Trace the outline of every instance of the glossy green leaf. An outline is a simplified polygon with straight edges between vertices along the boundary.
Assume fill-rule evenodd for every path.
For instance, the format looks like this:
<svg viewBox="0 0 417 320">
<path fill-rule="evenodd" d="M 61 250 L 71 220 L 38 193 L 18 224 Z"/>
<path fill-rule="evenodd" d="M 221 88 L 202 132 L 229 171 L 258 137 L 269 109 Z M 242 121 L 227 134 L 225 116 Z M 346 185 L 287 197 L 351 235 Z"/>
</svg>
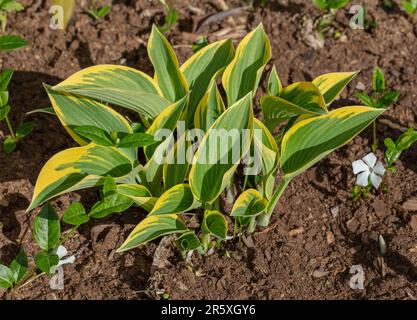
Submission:
<svg viewBox="0 0 417 320">
<path fill-rule="evenodd" d="M 11 272 L 12 271 L 14 282 L 15 283 L 19 282 L 27 273 L 28 271 L 28 259 L 26 254 L 24 250 L 22 248 L 19 253 L 11 263 L 10 268 Z"/>
<path fill-rule="evenodd" d="M 268 85 L 267 89 L 268 95 L 273 96 L 280 96 L 281 93 L 283 89 L 282 84 L 282 83 L 279 77 L 275 66 L 273 66 L 268 79 Z"/>
<path fill-rule="evenodd" d="M 266 210 L 268 203 L 268 201 L 262 197 L 262 196 L 257 190 L 253 189 L 248 189 L 241 194 L 237 199 L 233 207 L 231 212 L 231 216 L 236 217 L 253 217 L 257 216 Z"/>
<path fill-rule="evenodd" d="M 162 194 L 155 204 L 154 208 L 148 215 L 153 215 L 176 214 L 183 213 L 196 208 L 200 205 L 195 201 L 189 185 L 185 184 L 181 184 L 173 187 Z"/>
<path fill-rule="evenodd" d="M 217 211 L 214 211 L 206 210 L 204 216 L 204 218 L 202 222 L 202 232 L 210 234 L 220 239 L 225 240 L 227 236 L 228 227 L 224 216 L 221 212 Z"/>
<path fill-rule="evenodd" d="M 355 72 L 343 72 L 323 74 L 312 81 L 313 84 L 319 89 L 325 100 L 325 103 L 328 105 L 334 101 L 340 94 L 350 81 L 355 78 L 359 71 Z"/>
<path fill-rule="evenodd" d="M 10 51 L 18 49 L 27 45 L 28 43 L 26 40 L 19 36 L 13 35 L 4 35 L 0 36 L 0 51 Z"/>
<path fill-rule="evenodd" d="M 127 210 L 133 205 L 134 201 L 129 197 L 117 193 L 111 195 L 106 197 L 95 204 L 89 214 L 89 216 L 97 219 L 101 219 L 106 217 L 114 213 L 120 213 Z"/>
<path fill-rule="evenodd" d="M 201 246 L 201 243 L 199 239 L 196 235 L 194 231 L 190 231 L 184 233 L 177 238 L 176 243 L 177 247 L 182 251 L 184 250 L 186 251 L 190 251 L 195 250 Z"/>
<path fill-rule="evenodd" d="M 63 217 L 63 221 L 68 224 L 76 226 L 81 225 L 87 223 L 90 219 L 83 205 L 79 202 L 73 202 L 66 210 L 64 213 Z"/>
<path fill-rule="evenodd" d="M 57 266 L 59 262 L 59 258 L 58 255 L 46 252 L 47 251 L 42 251 L 37 254 L 36 254 L 34 258 L 36 266 L 43 272 L 50 274 L 52 269 Z"/>
<path fill-rule="evenodd" d="M 54 208 L 48 202 L 42 209 L 38 216 L 35 218 L 33 230 L 34 236 L 35 239 L 40 248 L 47 251 L 53 248 L 59 242 L 61 230 L 59 218 Z"/>
<path fill-rule="evenodd" d="M 8 267 L 1 264 L 0 265 L 0 289 L 6 289 L 10 288 L 13 284 L 14 280 L 13 276 L 13 272 Z"/>
<path fill-rule="evenodd" d="M 117 193 L 122 195 L 128 197 L 133 200 L 136 205 L 142 208 L 148 212 L 152 210 L 158 198 L 152 197 L 150 192 L 147 188 L 141 185 L 135 184 L 118 184 L 117 187 Z"/>
</svg>

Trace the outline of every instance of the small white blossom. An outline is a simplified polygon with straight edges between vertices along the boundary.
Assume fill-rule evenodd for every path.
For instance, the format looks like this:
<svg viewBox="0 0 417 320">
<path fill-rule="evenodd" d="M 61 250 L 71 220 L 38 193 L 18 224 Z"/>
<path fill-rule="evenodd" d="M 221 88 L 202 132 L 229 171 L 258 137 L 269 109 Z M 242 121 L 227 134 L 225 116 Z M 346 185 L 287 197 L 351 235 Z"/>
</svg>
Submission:
<svg viewBox="0 0 417 320">
<path fill-rule="evenodd" d="M 58 265 L 51 267 L 50 271 L 51 273 L 55 273 L 59 267 L 64 265 L 67 264 L 71 264 L 75 262 L 75 255 L 70 256 L 66 258 L 64 258 L 68 253 L 67 249 L 63 246 L 61 246 L 63 245 L 59 246 L 56 252 L 56 254 L 59 258 L 59 262 Z"/>
<path fill-rule="evenodd" d="M 356 184 L 359 186 L 365 187 L 369 185 L 370 181 L 377 190 L 382 182 L 382 178 L 386 170 L 384 166 L 381 161 L 377 161 L 377 158 L 374 153 L 370 153 L 359 160 L 352 162 L 353 173 L 357 176 Z"/>
</svg>

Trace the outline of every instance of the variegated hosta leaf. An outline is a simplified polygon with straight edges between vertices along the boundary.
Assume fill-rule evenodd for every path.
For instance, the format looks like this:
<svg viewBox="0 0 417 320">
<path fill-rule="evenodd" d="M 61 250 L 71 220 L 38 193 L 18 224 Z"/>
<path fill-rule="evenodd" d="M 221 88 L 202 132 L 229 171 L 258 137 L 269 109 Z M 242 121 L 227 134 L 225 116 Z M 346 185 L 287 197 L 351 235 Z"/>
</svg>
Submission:
<svg viewBox="0 0 417 320">
<path fill-rule="evenodd" d="M 165 235 L 177 233 L 183 233 L 189 231 L 180 217 L 174 214 L 167 215 L 155 215 L 147 217 L 139 223 L 131 233 L 126 240 L 122 245 L 116 252 L 122 252 L 134 248 L 138 246 L 146 243 L 152 240 Z"/>
<path fill-rule="evenodd" d="M 359 72 L 359 71 L 355 72 L 350 72 L 330 73 L 322 75 L 313 80 L 313 84 L 317 86 L 324 98 L 327 105 L 331 104 L 339 95 L 347 85 Z"/>
<path fill-rule="evenodd" d="M 203 219 L 201 229 L 202 227 L 202 232 L 205 233 L 210 234 L 220 239 L 224 240 L 227 238 L 228 226 L 224 216 L 221 212 L 217 211 L 214 211 L 206 210 Z"/>
<path fill-rule="evenodd" d="M 216 83 L 215 79 L 213 79 L 206 93 L 200 102 L 195 113 L 194 122 L 195 128 L 199 128 L 205 132 L 210 128 L 217 119 L 226 109 Z"/>
<path fill-rule="evenodd" d="M 268 95 L 273 96 L 280 96 L 283 90 L 282 83 L 279 77 L 275 66 L 273 66 L 268 79 L 268 85 L 267 89 Z"/>
<path fill-rule="evenodd" d="M 155 205 L 153 209 L 149 214 L 150 215 L 178 214 L 186 212 L 196 208 L 200 206 L 200 205 L 194 198 L 189 185 L 185 184 L 181 184 L 171 188 L 160 196 Z"/>
<path fill-rule="evenodd" d="M 121 195 L 128 197 L 138 206 L 149 212 L 152 210 L 158 198 L 152 197 L 150 191 L 145 187 L 141 185 L 135 184 L 118 184 L 117 187 L 116 192 Z"/>
<path fill-rule="evenodd" d="M 223 75 L 222 83 L 227 95 L 228 106 L 230 106 L 245 96 L 250 92 L 255 96 L 262 73 L 271 56 L 270 42 L 261 24 L 244 38 L 237 48 L 235 56 L 231 63 L 227 66 Z"/>
<path fill-rule="evenodd" d="M 216 199 L 228 184 L 240 161 L 248 152 L 251 144 L 253 127 L 252 92 L 237 102 L 223 113 L 216 121 L 208 131 L 202 141 L 194 157 L 192 167 L 189 176 L 190 186 L 195 198 L 202 202 L 211 203 Z"/>
<path fill-rule="evenodd" d="M 46 87 L 50 100 L 55 111 L 63 126 L 75 141 L 81 145 L 85 145 L 88 143 L 73 131 L 73 127 L 88 126 L 92 126 L 103 130 L 109 133 L 114 132 L 132 133 L 133 132 L 127 120 L 121 115 L 112 109 L 100 103 L 90 99 L 76 96 L 69 94 L 61 93 L 50 88 L 51 87 Z"/>
<path fill-rule="evenodd" d="M 202 245 L 199 239 L 196 235 L 194 231 L 190 231 L 182 234 L 177 238 L 176 243 L 178 248 L 182 251 L 184 250 L 189 251 L 195 250 L 201 246 Z"/>
<path fill-rule="evenodd" d="M 264 122 L 268 129 L 273 132 L 276 127 L 283 122 L 288 119 L 301 115 L 305 114 L 314 115 L 318 115 L 326 113 L 324 110 L 316 111 L 312 111 L 304 108 L 298 105 L 292 103 L 280 97 L 274 96 L 265 96 L 261 98 L 261 105 L 262 111 L 264 115 Z"/>
<path fill-rule="evenodd" d="M 298 121 L 287 131 L 283 138 L 281 146 L 281 157 L 280 159 L 281 169 L 286 176 L 291 178 L 307 169 L 336 149 L 344 145 L 350 141 L 376 119 L 385 110 L 359 106 L 354 106 L 336 109 L 327 114 Z"/>
<path fill-rule="evenodd" d="M 189 90 L 186 78 L 183 73 L 179 68 L 178 61 L 174 51 L 166 38 L 162 34 L 155 25 L 153 25 L 148 44 L 148 54 L 155 70 L 154 78 L 166 99 L 172 103 L 173 102 L 177 101 L 185 96 Z"/>
<path fill-rule="evenodd" d="M 106 176 L 112 176 L 119 182 L 131 179 L 130 174 L 137 162 L 135 153 L 130 150 L 99 146 L 92 144 L 86 146 L 68 149 L 60 152 L 52 157 L 43 167 L 38 177 L 35 187 L 32 201 L 28 209 L 28 211 L 38 206 L 44 202 L 54 197 L 64 193 L 87 188 L 102 184 Z"/>
<path fill-rule="evenodd" d="M 231 216 L 236 217 L 253 217 L 257 216 L 263 212 L 264 212 L 268 205 L 268 201 L 262 197 L 258 191 L 254 189 L 248 189 L 241 194 L 236 201 L 232 209 Z"/>
<path fill-rule="evenodd" d="M 146 74 L 142 72 L 126 66 L 110 65 L 98 65 L 81 70 L 74 74 L 64 81 L 53 87 L 54 90 L 80 96 L 86 97 L 124 107 L 137 112 L 143 116 L 153 119 L 171 103 L 163 97 L 162 93 L 153 79 Z"/>
<path fill-rule="evenodd" d="M 216 76 L 228 65 L 233 58 L 235 51 L 231 40 L 223 40 L 210 44 L 199 51 L 190 58 L 181 66 L 181 70 L 184 74 L 187 80 L 191 90 L 189 107 L 188 112 L 188 123 L 194 119 L 194 114 L 197 107 L 212 81 L 215 81 Z"/>
<path fill-rule="evenodd" d="M 284 88 L 282 92 L 280 97 L 285 100 L 291 103 L 311 112 L 316 113 L 322 114 L 327 113 L 327 109 L 326 104 L 324 98 L 319 90 L 313 83 L 309 82 L 298 82 Z"/>
<path fill-rule="evenodd" d="M 171 137 L 164 140 L 158 147 L 152 156 L 142 169 L 138 172 L 140 183 L 149 189 L 149 190 L 153 196 L 159 196 L 163 191 L 162 185 L 163 179 L 163 168 L 166 161 L 165 155 L 169 155 L 171 151 L 174 146 L 174 142 L 172 137 Z"/>
<path fill-rule="evenodd" d="M 173 132 L 177 125 L 177 123 L 180 119 L 187 105 L 188 105 L 189 97 L 188 95 L 183 98 L 169 106 L 157 116 L 155 120 L 145 133 L 153 136 L 158 135 L 158 131 L 165 129 Z M 144 149 L 147 159 L 150 159 L 153 155 L 155 151 L 162 141 L 146 147 Z"/>
<path fill-rule="evenodd" d="M 186 137 L 188 132 L 185 132 L 178 140 L 175 144 L 173 148 L 169 151 L 164 164 L 163 165 L 163 173 L 164 189 L 167 190 L 175 186 L 184 182 L 188 175 L 191 166 L 188 160 L 192 157 L 191 148 L 191 141 L 187 141 Z"/>
<path fill-rule="evenodd" d="M 270 199 L 272 196 L 273 188 L 275 180 L 275 173 L 279 163 L 279 152 L 278 147 L 274 138 L 270 132 L 265 126 L 262 122 L 255 118 L 254 121 L 254 135 L 253 142 L 255 159 L 256 163 L 262 163 L 262 171 L 261 173 L 264 178 L 263 181 L 263 192 L 267 199 Z"/>
<path fill-rule="evenodd" d="M 61 6 L 63 10 L 64 20 L 64 27 L 66 28 L 71 18 L 74 11 L 75 6 L 76 2 L 75 0 L 53 0 L 53 5 L 57 6 Z"/>
</svg>

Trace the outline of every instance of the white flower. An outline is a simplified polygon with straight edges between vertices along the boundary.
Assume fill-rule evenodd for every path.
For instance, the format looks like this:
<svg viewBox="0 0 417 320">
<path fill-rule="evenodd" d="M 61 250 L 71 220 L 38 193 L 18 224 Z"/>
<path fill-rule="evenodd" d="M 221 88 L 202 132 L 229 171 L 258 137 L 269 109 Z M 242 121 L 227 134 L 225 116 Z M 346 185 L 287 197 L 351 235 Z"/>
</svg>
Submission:
<svg viewBox="0 0 417 320">
<path fill-rule="evenodd" d="M 365 187 L 369 185 L 369 180 L 375 188 L 378 189 L 382 181 L 382 178 L 386 171 L 384 166 L 381 161 L 377 161 L 377 158 L 374 153 L 370 153 L 364 157 L 360 160 L 354 161 L 352 164 L 354 174 L 357 175 L 357 179 L 356 184 L 359 186 Z"/>
<path fill-rule="evenodd" d="M 58 265 L 51 267 L 50 271 L 51 273 L 55 273 L 59 267 L 64 265 L 67 264 L 71 264 L 75 262 L 75 255 L 70 256 L 66 258 L 64 258 L 68 253 L 67 249 L 63 246 L 61 244 L 56 251 L 56 255 L 60 258 L 59 259 Z"/>
</svg>

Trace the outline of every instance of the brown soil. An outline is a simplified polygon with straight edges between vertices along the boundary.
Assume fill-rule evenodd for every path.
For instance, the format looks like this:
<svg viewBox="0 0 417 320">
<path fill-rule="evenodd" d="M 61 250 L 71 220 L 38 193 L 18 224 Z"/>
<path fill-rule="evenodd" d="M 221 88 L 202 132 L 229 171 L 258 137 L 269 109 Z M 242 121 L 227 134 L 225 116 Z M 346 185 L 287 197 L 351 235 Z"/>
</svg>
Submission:
<svg viewBox="0 0 417 320">
<path fill-rule="evenodd" d="M 180 260 L 176 251 L 169 247 L 168 264 L 162 269 L 152 268 L 153 255 L 158 246 L 158 241 L 123 254 L 114 251 L 144 215 L 134 210 L 124 214 L 93 223 L 81 229 L 66 245 L 71 254 L 77 253 L 77 263 L 65 267 L 65 289 L 61 291 L 50 290 L 48 277 L 40 278 L 16 292 L 0 292 L 2 299 L 159 299 L 165 291 L 173 299 L 413 299 L 417 296 L 417 229 L 411 222 L 413 212 L 407 212 L 402 206 L 405 201 L 417 197 L 417 146 L 411 149 L 399 160 L 398 171 L 389 177 L 389 191 L 370 194 L 370 198 L 353 202 L 350 197 L 355 182 L 350 163 L 370 152 L 370 131 L 365 131 L 350 144 L 330 156 L 292 182 L 278 206 L 270 227 L 259 231 L 244 241 L 230 241 L 214 254 L 203 258 L 194 256 L 189 264 Z M 353 30 L 347 27 L 351 15 L 342 10 L 337 17 L 337 23 L 345 33 L 342 40 L 327 39 L 323 49 L 313 49 L 305 39 L 307 19 L 317 19 L 321 13 L 307 1 L 273 1 L 264 9 L 244 10 L 234 17 L 204 26 L 204 16 L 221 10 L 220 1 L 175 0 L 181 19 L 169 37 L 182 63 L 191 52 L 191 42 L 197 38 L 195 31 L 208 35 L 212 41 L 223 36 L 234 36 L 236 41 L 260 22 L 264 24 L 272 42 L 273 60 L 284 83 L 309 80 L 324 72 L 363 70 L 336 104 L 344 105 L 358 103 L 351 100 L 360 81 L 370 90 L 371 71 L 378 65 L 384 70 L 390 86 L 402 92 L 400 101 L 385 114 L 378 124 L 380 141 L 387 136 L 396 137 L 402 127 L 417 126 L 417 62 L 417 19 L 406 16 L 397 8 L 387 13 L 376 0 L 366 1 L 369 14 L 378 21 L 378 27 L 373 31 Z M 163 20 L 163 7 L 156 1 L 115 1 L 111 13 L 102 21 L 94 22 L 85 14 L 86 0 L 82 2 L 66 32 L 53 31 L 48 26 L 48 7 L 41 0 L 23 0 L 26 10 L 9 18 L 9 32 L 22 35 L 31 42 L 30 46 L 12 53 L 0 53 L 0 69 L 8 67 L 16 70 L 11 86 L 12 123 L 23 121 L 26 112 L 50 105 L 42 87 L 42 82 L 54 84 L 82 68 L 101 63 L 124 64 L 152 73 L 146 53 L 146 43 L 152 23 Z M 8 264 L 22 245 L 30 256 L 36 251 L 31 232 L 33 217 L 38 211 L 26 214 L 36 178 L 42 166 L 54 153 L 74 145 L 55 117 L 40 114 L 29 117 L 38 124 L 35 132 L 20 144 L 16 152 L 9 156 L 0 152 L 0 261 Z M 98 198 L 97 190 L 67 194 L 52 202 L 60 213 L 74 200 L 79 199 L 89 205 Z M 352 290 L 349 286 L 349 268 L 360 264 L 365 270 L 365 290 Z M 383 235 L 388 245 L 387 255 L 381 256 L 378 243 L 378 235 Z M 227 1 L 230 8 L 244 6 L 244 1 Z M 0 123 L 0 138 L 6 131 L 6 127 Z"/>
</svg>

